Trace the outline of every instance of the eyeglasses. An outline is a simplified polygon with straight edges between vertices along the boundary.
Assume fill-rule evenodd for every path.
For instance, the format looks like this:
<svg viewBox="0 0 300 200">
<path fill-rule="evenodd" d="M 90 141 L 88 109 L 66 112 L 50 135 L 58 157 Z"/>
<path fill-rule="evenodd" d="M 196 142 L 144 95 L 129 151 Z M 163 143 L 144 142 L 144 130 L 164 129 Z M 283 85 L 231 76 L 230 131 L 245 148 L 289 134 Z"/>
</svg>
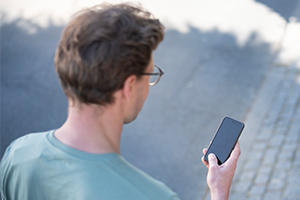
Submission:
<svg viewBox="0 0 300 200">
<path fill-rule="evenodd" d="M 156 65 L 154 65 L 154 68 L 152 73 L 149 73 L 145 72 L 140 74 L 143 75 L 149 75 L 150 77 L 149 81 L 149 85 L 152 86 L 156 85 L 159 81 L 161 77 L 164 73 L 160 67 Z"/>
</svg>

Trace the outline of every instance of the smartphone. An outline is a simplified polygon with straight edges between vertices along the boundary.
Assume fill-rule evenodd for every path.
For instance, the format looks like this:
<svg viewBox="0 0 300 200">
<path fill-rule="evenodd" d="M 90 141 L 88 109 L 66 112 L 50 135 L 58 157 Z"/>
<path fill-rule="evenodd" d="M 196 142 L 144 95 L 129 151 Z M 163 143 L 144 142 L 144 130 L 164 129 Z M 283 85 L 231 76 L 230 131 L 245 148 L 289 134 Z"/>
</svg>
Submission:
<svg viewBox="0 0 300 200">
<path fill-rule="evenodd" d="M 217 131 L 204 157 L 204 160 L 208 162 L 208 155 L 213 152 L 216 156 L 218 160 L 218 164 L 220 165 L 224 163 L 229 157 L 237 142 L 239 137 L 242 132 L 244 128 L 244 123 L 241 122 L 236 120 L 229 117 L 225 117 L 222 122 Z"/>
</svg>

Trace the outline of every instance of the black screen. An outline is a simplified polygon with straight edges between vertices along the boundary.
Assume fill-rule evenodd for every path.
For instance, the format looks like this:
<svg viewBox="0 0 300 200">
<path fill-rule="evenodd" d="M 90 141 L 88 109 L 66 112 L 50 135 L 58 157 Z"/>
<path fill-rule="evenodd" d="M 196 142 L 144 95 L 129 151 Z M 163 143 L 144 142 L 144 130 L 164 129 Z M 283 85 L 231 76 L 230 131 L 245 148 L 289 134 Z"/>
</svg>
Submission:
<svg viewBox="0 0 300 200">
<path fill-rule="evenodd" d="M 211 144 L 208 149 L 207 153 L 206 153 L 204 158 L 206 161 L 208 160 L 207 155 L 208 157 L 209 153 L 214 153 L 218 159 L 218 163 L 221 164 L 225 162 L 228 158 L 236 143 L 244 127 L 243 123 L 225 116 Z"/>
</svg>

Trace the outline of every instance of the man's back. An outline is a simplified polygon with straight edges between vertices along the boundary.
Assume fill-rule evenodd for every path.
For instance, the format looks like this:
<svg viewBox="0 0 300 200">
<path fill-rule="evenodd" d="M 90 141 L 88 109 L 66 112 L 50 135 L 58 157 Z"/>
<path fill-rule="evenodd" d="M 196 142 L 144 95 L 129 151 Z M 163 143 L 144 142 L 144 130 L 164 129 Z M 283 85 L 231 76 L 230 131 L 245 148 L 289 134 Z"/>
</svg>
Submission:
<svg viewBox="0 0 300 200">
<path fill-rule="evenodd" d="M 1 192 L 5 200 L 12 199 L 16 200 L 53 199 L 108 199 L 112 200 L 116 199 L 120 199 L 124 200 L 129 199 L 134 200 L 153 199 L 157 200 L 164 199 L 177 199 L 176 193 L 174 193 L 162 183 L 155 180 L 143 172 L 137 169 L 127 162 L 123 157 L 116 153 L 102 154 L 93 154 L 77 150 L 65 145 L 55 138 L 54 131 L 49 131 L 36 134 L 30 134 L 20 138 L 15 141 L 8 147 L 4 156 L 1 162 L 1 172 L 0 176 L 1 184 Z"/>
</svg>

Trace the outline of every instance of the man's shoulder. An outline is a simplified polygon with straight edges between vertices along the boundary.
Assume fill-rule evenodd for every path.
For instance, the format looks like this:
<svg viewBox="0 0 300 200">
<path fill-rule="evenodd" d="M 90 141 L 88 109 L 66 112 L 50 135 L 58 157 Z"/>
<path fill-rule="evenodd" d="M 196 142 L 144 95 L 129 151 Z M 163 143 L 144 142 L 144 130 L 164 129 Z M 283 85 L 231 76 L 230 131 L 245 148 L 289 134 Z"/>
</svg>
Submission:
<svg viewBox="0 0 300 200">
<path fill-rule="evenodd" d="M 20 145 L 29 144 L 34 144 L 39 141 L 41 141 L 44 137 L 45 139 L 46 134 L 50 132 L 51 131 L 46 131 L 42 132 L 39 132 L 29 133 L 18 138 L 14 140 L 11 144 L 12 146 L 16 147 Z"/>
<path fill-rule="evenodd" d="M 65 190 L 62 194 L 56 194 L 62 197 L 65 195 L 72 195 L 71 191 L 76 190 L 76 196 L 85 197 L 84 199 L 94 199 L 99 197 L 99 191 L 103 199 L 137 199 L 141 200 L 146 199 L 167 200 L 172 199 L 176 199 L 176 194 L 163 183 L 156 180 L 146 173 L 135 167 L 118 154 L 97 155 L 91 155 L 87 157 L 81 157 L 84 153 L 76 154 L 77 150 L 71 154 L 67 152 L 53 150 L 48 138 L 50 131 L 30 134 L 28 134 L 17 139 L 8 147 L 1 163 L 1 168 L 4 173 L 0 173 L 3 178 L 9 179 L 9 172 L 13 169 L 15 174 L 19 173 L 26 185 L 38 184 L 42 187 L 49 188 L 46 190 L 52 191 L 50 186 L 52 182 L 56 184 L 51 186 L 54 192 L 56 187 L 60 185 L 66 185 Z M 32 182 L 32 177 L 35 177 L 35 183 Z M 19 181 L 16 178 L 15 183 Z M 60 174 L 64 174 L 63 178 Z"/>
<path fill-rule="evenodd" d="M 7 147 L 2 159 L 2 163 L 8 160 L 18 161 L 24 159 L 28 156 L 32 156 L 38 153 L 37 148 L 40 148 L 44 146 L 40 144 L 44 142 L 46 134 L 50 131 L 45 132 L 31 133 L 30 133 L 20 137 L 16 139 Z"/>
</svg>

